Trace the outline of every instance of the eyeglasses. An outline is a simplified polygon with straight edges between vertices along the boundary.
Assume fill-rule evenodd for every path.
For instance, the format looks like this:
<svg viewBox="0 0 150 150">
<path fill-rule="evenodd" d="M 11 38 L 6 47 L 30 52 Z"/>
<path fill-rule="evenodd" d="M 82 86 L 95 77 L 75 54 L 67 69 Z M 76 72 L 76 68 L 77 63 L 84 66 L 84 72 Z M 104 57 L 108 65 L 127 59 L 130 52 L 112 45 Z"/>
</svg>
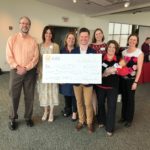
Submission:
<svg viewBox="0 0 150 150">
<path fill-rule="evenodd" d="M 27 26 L 31 25 L 29 23 L 21 22 L 18 24 L 25 25 L 29 25 Z"/>
</svg>

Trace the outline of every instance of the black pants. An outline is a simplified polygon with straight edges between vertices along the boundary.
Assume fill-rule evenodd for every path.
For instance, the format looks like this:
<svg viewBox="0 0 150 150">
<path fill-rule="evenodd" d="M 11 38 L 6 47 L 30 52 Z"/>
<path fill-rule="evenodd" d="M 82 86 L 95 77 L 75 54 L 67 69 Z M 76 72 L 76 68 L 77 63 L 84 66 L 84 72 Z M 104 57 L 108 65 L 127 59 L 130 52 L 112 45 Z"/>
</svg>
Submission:
<svg viewBox="0 0 150 150">
<path fill-rule="evenodd" d="M 149 55 L 144 55 L 144 62 L 149 62 Z"/>
<path fill-rule="evenodd" d="M 76 113 L 77 112 L 77 108 L 75 96 L 65 96 L 65 103 L 64 112 L 69 115 L 73 113 L 74 111 Z"/>
<path fill-rule="evenodd" d="M 122 119 L 126 120 L 124 121 L 132 122 L 133 120 L 134 113 L 135 107 L 135 90 L 131 90 L 132 85 L 134 81 L 133 79 L 122 79 L 122 112 L 121 116 L 122 114 Z"/>
<path fill-rule="evenodd" d="M 96 88 L 96 91 L 98 103 L 98 110 L 97 119 L 99 124 L 104 124 L 106 128 L 106 131 L 111 132 L 115 131 L 114 130 L 115 124 L 115 120 L 116 106 L 117 100 L 118 90 L 114 88 L 110 89 L 108 89 Z M 105 103 L 107 99 L 107 110 L 105 107 Z"/>
</svg>

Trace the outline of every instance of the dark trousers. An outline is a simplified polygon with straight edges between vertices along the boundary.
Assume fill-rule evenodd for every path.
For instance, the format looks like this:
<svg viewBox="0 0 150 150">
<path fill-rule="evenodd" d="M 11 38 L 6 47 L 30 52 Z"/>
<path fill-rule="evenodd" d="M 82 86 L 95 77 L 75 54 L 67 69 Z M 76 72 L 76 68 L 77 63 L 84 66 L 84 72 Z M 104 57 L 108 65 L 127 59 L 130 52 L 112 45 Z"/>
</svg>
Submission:
<svg viewBox="0 0 150 150">
<path fill-rule="evenodd" d="M 76 112 L 75 113 L 77 112 L 77 108 L 75 96 L 65 96 L 65 103 L 64 112 L 67 114 L 72 114 L 72 112 Z"/>
<path fill-rule="evenodd" d="M 115 131 L 114 130 L 115 124 L 115 120 L 116 106 L 117 100 L 118 90 L 114 88 L 110 89 L 108 89 L 96 88 L 96 91 L 98 103 L 98 110 L 97 119 L 99 124 L 104 124 L 106 128 L 106 131 L 111 132 Z M 107 101 L 107 108 L 105 105 L 106 99 Z"/>
<path fill-rule="evenodd" d="M 122 119 L 123 119 L 129 122 L 132 122 L 134 114 L 135 104 L 135 90 L 131 90 L 132 85 L 134 81 L 132 78 L 132 80 L 128 79 L 122 79 Z"/>
<path fill-rule="evenodd" d="M 144 55 L 144 62 L 149 62 L 149 55 Z"/>
<path fill-rule="evenodd" d="M 33 111 L 34 92 L 35 87 L 36 75 L 36 69 L 33 69 L 29 71 L 24 75 L 18 75 L 16 72 L 16 70 L 11 70 L 10 73 L 9 93 L 10 99 L 10 112 L 9 117 L 12 121 L 13 120 L 18 118 L 18 114 L 17 114 L 20 98 L 21 92 L 23 88 L 24 95 L 25 109 L 24 117 L 27 121 L 27 119 L 31 119 Z"/>
</svg>

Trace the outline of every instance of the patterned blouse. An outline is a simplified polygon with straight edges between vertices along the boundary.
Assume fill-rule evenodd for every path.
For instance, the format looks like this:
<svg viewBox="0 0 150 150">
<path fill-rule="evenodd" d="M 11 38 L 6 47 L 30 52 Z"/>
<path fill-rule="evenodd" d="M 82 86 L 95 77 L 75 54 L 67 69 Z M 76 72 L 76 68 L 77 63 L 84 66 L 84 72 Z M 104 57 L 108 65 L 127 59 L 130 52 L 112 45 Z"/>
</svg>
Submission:
<svg viewBox="0 0 150 150">
<path fill-rule="evenodd" d="M 122 52 L 122 55 L 127 64 L 126 66 L 127 66 L 129 71 L 128 75 L 127 75 L 123 78 L 135 79 L 135 78 L 137 71 L 137 64 L 138 56 L 143 52 L 141 50 L 137 48 L 134 52 L 130 53 L 128 53 L 127 49 Z"/>
<path fill-rule="evenodd" d="M 106 52 L 106 43 L 99 44 L 95 44 L 93 43 L 89 45 L 91 46 L 90 47 L 94 49 L 96 52 L 97 53 L 104 55 Z"/>
</svg>

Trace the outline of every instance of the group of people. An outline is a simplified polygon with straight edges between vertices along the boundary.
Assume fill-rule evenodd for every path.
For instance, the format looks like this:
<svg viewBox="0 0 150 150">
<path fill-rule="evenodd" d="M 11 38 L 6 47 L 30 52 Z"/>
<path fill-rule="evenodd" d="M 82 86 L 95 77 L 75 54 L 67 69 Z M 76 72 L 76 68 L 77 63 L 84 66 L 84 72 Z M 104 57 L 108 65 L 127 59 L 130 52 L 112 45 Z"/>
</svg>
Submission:
<svg viewBox="0 0 150 150">
<path fill-rule="evenodd" d="M 34 124 L 32 118 L 33 109 L 34 91 L 37 78 L 37 83 L 40 105 L 40 106 L 44 108 L 44 112 L 42 118 L 43 122 L 48 119 L 49 123 L 54 121 L 54 107 L 59 104 L 59 93 L 64 94 L 65 106 L 62 112 L 64 117 L 72 116 L 72 121 L 78 120 L 76 127 L 77 131 L 80 131 L 83 127 L 87 126 L 88 132 L 93 134 L 94 130 L 94 123 L 98 123 L 99 128 L 105 127 L 107 135 L 111 136 L 115 129 L 115 116 L 118 91 L 121 88 L 122 93 L 122 108 L 121 119 L 118 121 L 127 127 L 131 126 L 134 114 L 135 98 L 135 92 L 141 72 L 143 61 L 143 54 L 141 50 L 137 48 L 139 40 L 138 36 L 135 34 L 130 35 L 127 42 L 128 48 L 122 52 L 122 57 L 120 58 L 117 54 L 119 50 L 119 45 L 115 40 L 111 40 L 106 44 L 104 41 L 104 32 L 98 27 L 94 32 L 91 45 L 89 44 L 90 38 L 90 31 L 86 28 L 82 28 L 79 30 L 78 41 L 78 45 L 76 34 L 72 32 L 69 32 L 64 39 L 64 47 L 60 49 L 58 45 L 54 41 L 54 34 L 51 26 L 45 26 L 42 35 L 42 43 L 38 45 L 34 39 L 29 34 L 29 30 L 32 23 L 28 17 L 24 16 L 19 19 L 20 32 L 10 37 L 7 43 L 6 52 L 7 60 L 11 68 L 10 73 L 9 96 L 10 94 L 10 110 L 9 119 L 10 117 L 9 128 L 13 130 L 17 129 L 17 123 L 18 115 L 17 113 L 22 87 L 24 92 L 25 108 L 25 112 L 24 116 L 27 126 L 32 127 Z M 43 54 L 57 54 L 55 53 L 68 54 L 102 54 L 102 84 L 84 84 L 80 83 L 74 84 L 62 84 L 42 83 L 42 58 Z M 120 79 L 122 87 L 119 87 Z M 107 104 L 107 108 L 105 108 L 105 103 Z M 36 73 L 39 76 L 36 78 Z"/>
</svg>

